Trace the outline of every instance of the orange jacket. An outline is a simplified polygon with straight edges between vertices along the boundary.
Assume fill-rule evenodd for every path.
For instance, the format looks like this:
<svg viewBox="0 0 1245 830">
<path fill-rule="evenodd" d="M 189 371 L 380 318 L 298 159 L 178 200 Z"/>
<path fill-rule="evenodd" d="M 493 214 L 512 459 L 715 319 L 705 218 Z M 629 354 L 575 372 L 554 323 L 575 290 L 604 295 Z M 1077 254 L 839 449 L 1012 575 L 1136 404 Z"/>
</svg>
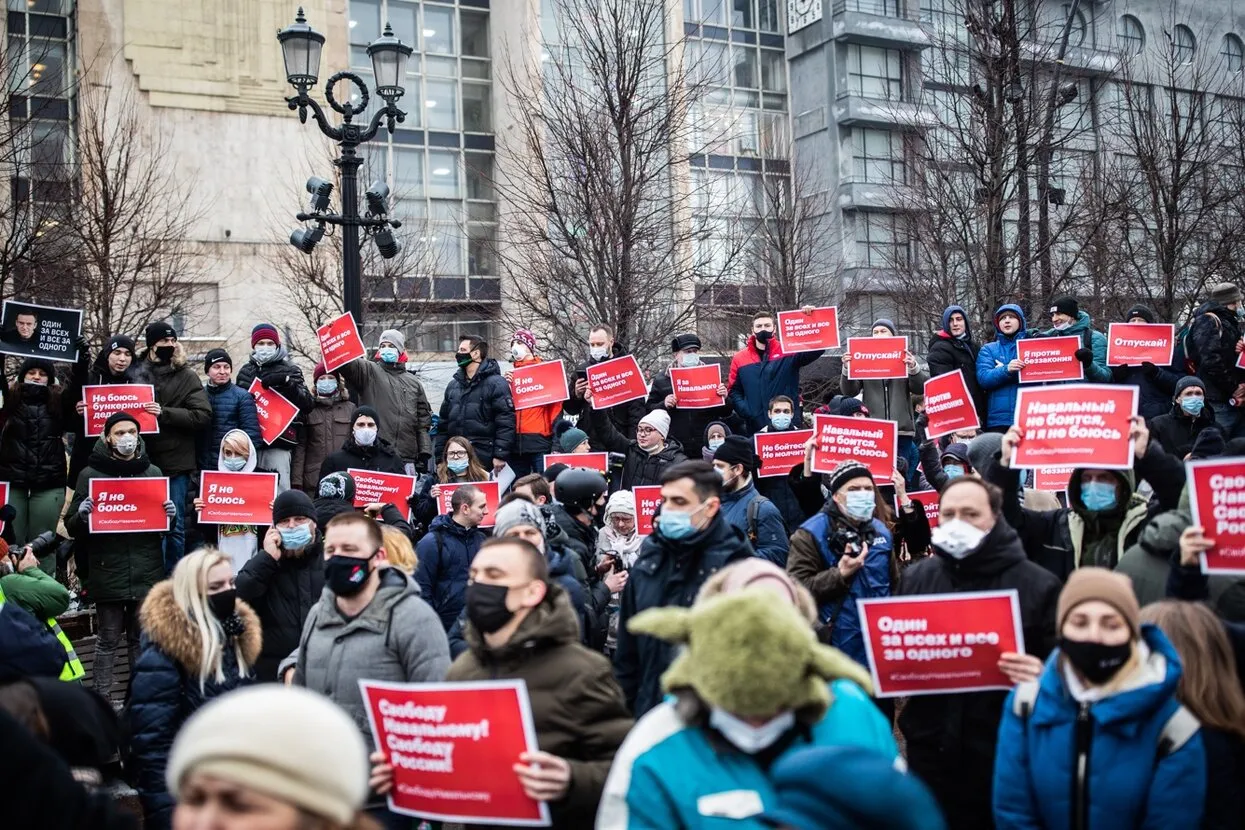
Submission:
<svg viewBox="0 0 1245 830">
<path fill-rule="evenodd" d="M 538 435 L 548 437 L 552 435 L 553 427 L 562 410 L 562 402 L 523 410 L 516 410 L 515 414 L 516 424 L 516 434 L 521 435 Z M 529 366 L 545 362 L 537 357 L 533 356 L 515 363 L 516 367 Z"/>
</svg>

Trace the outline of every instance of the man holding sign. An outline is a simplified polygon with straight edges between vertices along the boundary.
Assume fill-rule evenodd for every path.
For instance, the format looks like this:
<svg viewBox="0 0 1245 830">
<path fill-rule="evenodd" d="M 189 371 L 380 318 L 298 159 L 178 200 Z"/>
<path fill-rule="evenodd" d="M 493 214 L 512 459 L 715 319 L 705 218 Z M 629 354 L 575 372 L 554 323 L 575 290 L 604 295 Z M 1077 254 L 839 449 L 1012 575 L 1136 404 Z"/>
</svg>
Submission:
<svg viewBox="0 0 1245 830">
<path fill-rule="evenodd" d="M 1055 646 L 1055 612 L 1061 585 L 1057 578 L 1027 559 L 1019 536 L 1003 518 L 1003 493 L 977 478 L 953 479 L 941 495 L 939 525 L 931 535 L 935 555 L 917 562 L 905 571 L 895 592 L 897 596 L 950 595 L 967 592 L 1009 590 L 1017 591 L 1021 626 L 1027 653 L 1005 652 L 999 655 L 998 670 L 1014 684 L 1035 678 L 1042 670 L 1042 661 Z M 979 691 L 975 692 L 913 694 L 899 717 L 899 727 L 906 739 L 909 768 L 931 787 L 951 828 L 993 828 L 990 783 L 992 779 L 998 729 L 1006 691 Z M 923 619 L 897 619 L 889 626 L 916 674 L 942 651 L 951 652 L 950 644 L 923 637 Z M 998 631 L 980 631 L 987 639 Z"/>
<path fill-rule="evenodd" d="M 75 555 L 89 563 L 90 594 L 96 605 L 99 633 L 93 671 L 94 689 L 107 698 L 112 691 L 115 655 L 124 631 L 130 654 L 138 654 L 140 631 L 137 611 L 150 588 L 165 577 L 162 548 L 162 534 L 158 532 L 95 534 L 90 531 L 89 519 L 96 506 L 90 496 L 91 480 L 99 479 L 156 478 L 163 472 L 149 461 L 135 416 L 120 411 L 110 417 L 105 426 L 104 436 L 98 440 L 80 479 L 65 517 L 66 530 L 75 541 Z M 166 511 L 173 510 L 172 502 L 167 502 Z"/>
<path fill-rule="evenodd" d="M 1043 333 L 1041 337 L 1077 336 L 1081 341 L 1081 348 L 1076 351 L 1075 356 L 1084 366 L 1085 380 L 1100 383 L 1111 383 L 1111 373 L 1106 364 L 1107 342 L 1106 336 L 1092 328 L 1092 320 L 1088 314 L 1080 309 L 1077 299 L 1071 296 L 1063 296 L 1054 300 L 1050 307 L 1052 328 Z"/>
<path fill-rule="evenodd" d="M 663 409 L 670 415 L 671 423 L 669 437 L 679 442 L 688 458 L 699 458 L 704 445 L 705 432 L 711 422 L 723 420 L 731 414 L 733 407 L 725 401 L 727 390 L 721 379 L 721 369 L 711 364 L 703 364 L 699 354 L 702 344 L 695 332 L 677 335 L 671 342 L 672 360 L 667 370 L 656 373 L 645 407 L 647 411 Z M 680 401 L 673 383 L 676 377 L 692 387 L 713 385 L 718 405 L 689 408 Z M 711 379 L 697 384 L 696 373 L 702 373 Z"/>
</svg>

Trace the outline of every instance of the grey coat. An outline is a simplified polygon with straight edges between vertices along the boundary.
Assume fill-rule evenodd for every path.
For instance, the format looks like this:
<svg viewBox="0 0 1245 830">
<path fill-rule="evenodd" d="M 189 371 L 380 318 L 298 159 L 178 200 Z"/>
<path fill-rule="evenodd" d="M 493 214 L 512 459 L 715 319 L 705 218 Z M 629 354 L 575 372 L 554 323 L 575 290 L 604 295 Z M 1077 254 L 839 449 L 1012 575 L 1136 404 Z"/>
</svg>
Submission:
<svg viewBox="0 0 1245 830">
<path fill-rule="evenodd" d="M 368 746 L 372 746 L 371 731 L 358 682 L 362 679 L 391 683 L 443 681 L 451 663 L 446 634 L 437 615 L 421 597 L 418 585 L 404 571 L 388 566 L 382 570 L 379 590 L 367 608 L 349 622 L 337 611 L 335 595 L 326 587 L 319 602 L 310 612 L 305 622 L 298 650 L 282 663 L 281 674 L 292 664 L 295 668 L 293 683 L 325 694 L 354 719 Z"/>
<path fill-rule="evenodd" d="M 424 388 L 415 375 L 407 371 L 404 363 L 386 364 L 374 360 L 362 359 L 346 364 L 337 371 L 358 394 L 359 403 L 376 409 L 380 417 L 378 427 L 380 436 L 393 446 L 404 461 L 414 462 L 421 456 L 432 456 L 432 444 L 429 433 L 432 413 Z"/>
<path fill-rule="evenodd" d="M 863 391 L 862 400 L 872 419 L 896 421 L 898 435 L 914 436 L 915 428 L 911 395 L 922 395 L 928 375 L 923 369 L 914 374 L 909 374 L 906 379 L 876 380 L 849 380 L 844 373 L 839 387 L 844 396 L 854 397 Z"/>
<path fill-rule="evenodd" d="M 1173 555 L 1178 558 L 1179 538 L 1184 529 L 1193 523 L 1188 512 L 1173 510 L 1156 515 L 1142 530 L 1136 542 L 1124 552 L 1114 570 L 1130 577 L 1139 604 L 1143 606 L 1166 598 L 1168 579 Z M 1210 576 L 1207 582 L 1212 606 L 1237 579 L 1224 576 Z"/>
</svg>

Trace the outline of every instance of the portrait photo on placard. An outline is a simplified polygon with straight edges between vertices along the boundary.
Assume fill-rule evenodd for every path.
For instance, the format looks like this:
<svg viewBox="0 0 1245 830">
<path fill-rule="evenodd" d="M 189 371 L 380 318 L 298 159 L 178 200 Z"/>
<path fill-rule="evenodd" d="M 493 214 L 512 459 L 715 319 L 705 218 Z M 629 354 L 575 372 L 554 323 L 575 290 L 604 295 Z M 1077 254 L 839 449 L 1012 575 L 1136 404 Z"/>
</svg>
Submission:
<svg viewBox="0 0 1245 830">
<path fill-rule="evenodd" d="M 54 361 L 73 362 L 77 360 L 77 342 L 81 336 L 82 320 L 82 310 L 44 306 L 5 299 L 0 316 L 0 353 L 24 356 L 40 356 Z"/>
</svg>

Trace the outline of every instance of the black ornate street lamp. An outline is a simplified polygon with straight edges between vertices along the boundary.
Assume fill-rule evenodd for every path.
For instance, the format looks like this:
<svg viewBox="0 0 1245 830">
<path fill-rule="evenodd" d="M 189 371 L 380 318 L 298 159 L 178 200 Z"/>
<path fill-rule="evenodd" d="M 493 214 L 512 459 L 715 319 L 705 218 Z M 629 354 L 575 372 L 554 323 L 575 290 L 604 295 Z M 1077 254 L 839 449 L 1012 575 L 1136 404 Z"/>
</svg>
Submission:
<svg viewBox="0 0 1245 830">
<path fill-rule="evenodd" d="M 367 126 L 352 121 L 369 106 L 369 91 L 361 76 L 350 72 L 336 72 L 324 84 L 325 97 L 331 108 L 342 116 L 342 124 L 331 126 L 322 107 L 308 93 L 317 83 L 324 37 L 308 25 L 301 6 L 292 25 L 276 34 L 283 52 L 287 80 L 298 94 L 285 99 L 291 110 L 298 109 L 300 122 L 306 123 L 309 107 L 322 133 L 338 143 L 342 155 L 332 163 L 341 170 L 342 214 L 328 213 L 333 183 L 317 178 L 308 179 L 307 189 L 311 196 L 310 211 L 297 214 L 299 221 L 316 223 L 292 232 L 290 243 L 309 255 L 324 235 L 326 223 L 342 227 L 344 305 L 360 325 L 363 321 L 359 228 L 373 238 L 383 258 L 396 256 L 401 247 L 390 231 L 402 223 L 387 218 L 388 187 L 382 182 L 374 183 L 367 193 L 368 212 L 361 217 L 358 208 L 357 175 L 363 160 L 356 149 L 376 136 L 383 120 L 390 135 L 407 114 L 395 106 L 403 95 L 407 63 L 414 49 L 395 38 L 388 23 L 381 37 L 367 47 L 376 81 L 376 94 L 386 102 Z M 338 80 L 351 82 L 360 94 L 361 103 L 339 102 L 333 94 Z"/>
</svg>

